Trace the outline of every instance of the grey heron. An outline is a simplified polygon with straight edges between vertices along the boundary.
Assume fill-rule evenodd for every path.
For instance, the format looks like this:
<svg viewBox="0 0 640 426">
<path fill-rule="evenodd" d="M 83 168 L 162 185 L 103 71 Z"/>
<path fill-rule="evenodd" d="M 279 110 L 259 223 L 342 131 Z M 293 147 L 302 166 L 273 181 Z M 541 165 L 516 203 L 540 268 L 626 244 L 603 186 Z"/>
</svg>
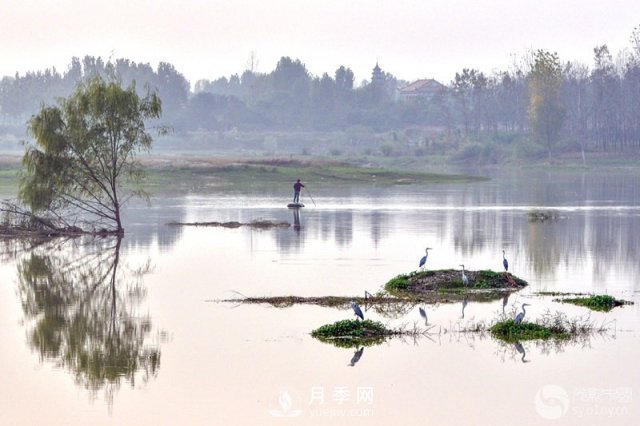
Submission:
<svg viewBox="0 0 640 426">
<path fill-rule="evenodd" d="M 518 324 L 522 323 L 526 313 L 525 306 L 529 306 L 529 304 L 525 303 L 523 303 L 522 306 L 522 312 L 517 315 L 514 321 L 514 324 L 518 325 Z"/>
<path fill-rule="evenodd" d="M 461 274 L 463 284 L 466 288 L 469 284 L 469 280 L 465 273 L 464 264 L 459 265 L 462 267 L 462 276 Z"/>
<path fill-rule="evenodd" d="M 351 301 L 350 303 L 355 315 L 361 319 L 362 320 L 364 320 L 364 316 L 362 311 L 360 307 L 355 301 Z"/>
<path fill-rule="evenodd" d="M 426 311 L 423 307 L 419 307 L 419 311 L 420 315 L 425 321 L 425 325 L 429 324 L 428 323 L 428 320 Z"/>
<path fill-rule="evenodd" d="M 422 268 L 425 266 L 428 256 L 428 251 L 432 249 L 433 248 L 426 248 L 425 251 L 425 256 L 422 257 L 419 262 L 419 267 Z"/>
<path fill-rule="evenodd" d="M 503 265 L 506 273 L 507 271 L 508 273 L 508 262 L 505 256 L 505 250 L 502 250 L 503 254 Z"/>
</svg>

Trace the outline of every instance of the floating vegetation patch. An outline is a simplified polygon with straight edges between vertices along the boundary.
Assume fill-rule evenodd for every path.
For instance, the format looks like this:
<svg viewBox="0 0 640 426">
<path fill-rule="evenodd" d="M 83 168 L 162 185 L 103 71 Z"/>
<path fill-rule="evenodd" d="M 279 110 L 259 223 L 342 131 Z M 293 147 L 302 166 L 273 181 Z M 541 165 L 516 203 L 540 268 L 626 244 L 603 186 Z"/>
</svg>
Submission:
<svg viewBox="0 0 640 426">
<path fill-rule="evenodd" d="M 382 295 L 372 295 L 366 298 L 334 296 L 311 297 L 289 296 L 255 297 L 246 297 L 221 300 L 218 302 L 231 303 L 262 304 L 268 304 L 280 308 L 289 307 L 298 304 L 317 305 L 319 306 L 332 307 L 350 308 L 350 301 L 355 301 L 362 304 L 375 305 L 395 304 L 402 301 L 395 297 L 381 294 Z"/>
<path fill-rule="evenodd" d="M 592 296 L 569 298 L 564 298 L 554 299 L 555 302 L 568 303 L 589 308 L 590 309 L 596 311 L 607 312 L 618 306 L 628 305 L 632 305 L 634 302 L 615 299 L 614 297 L 607 295 L 590 295 Z"/>
<path fill-rule="evenodd" d="M 338 321 L 332 324 L 323 325 L 317 329 L 312 331 L 311 336 L 324 342 L 330 343 L 340 347 L 349 347 L 370 346 L 379 344 L 385 341 L 387 337 L 397 334 L 392 330 L 387 329 L 382 323 L 369 320 L 362 321 L 349 319 Z"/>
<path fill-rule="evenodd" d="M 489 270 L 471 271 L 464 271 L 469 281 L 469 286 L 464 286 L 460 270 L 446 269 L 448 270 L 436 270 L 418 271 L 407 274 L 398 275 L 385 284 L 385 290 L 392 294 L 406 296 L 407 294 L 422 295 L 437 292 L 442 294 L 453 293 L 459 293 L 469 291 L 477 291 L 489 292 L 499 290 L 497 297 L 501 297 L 502 291 L 510 291 L 519 290 L 527 285 L 527 282 L 509 273 L 501 273 Z"/>
<path fill-rule="evenodd" d="M 385 327 L 382 323 L 368 319 L 363 321 L 350 319 L 334 322 L 336 323 L 324 325 L 311 332 L 311 336 L 325 343 L 330 343 L 337 347 L 354 348 L 365 346 L 371 346 L 380 344 L 386 341 L 389 337 L 400 336 L 407 336 L 416 337 L 424 335 L 429 335 L 431 328 L 421 329 L 414 325 L 412 329 L 404 328 L 390 329 Z"/>
<path fill-rule="evenodd" d="M 577 338 L 595 333 L 601 333 L 608 330 L 608 324 L 597 325 L 588 319 L 578 318 L 569 319 L 564 313 L 560 312 L 553 313 L 547 312 L 538 320 L 534 322 L 524 321 L 516 325 L 513 319 L 499 321 L 491 325 L 489 329 L 493 337 L 504 341 L 513 343 L 518 341 L 531 340 L 543 340 L 554 339 L 561 340 Z"/>
<path fill-rule="evenodd" d="M 534 210 L 536 211 L 531 211 L 527 213 L 528 218 L 530 222 L 541 222 L 539 223 L 550 221 L 554 221 L 560 218 L 559 212 L 554 210 Z"/>
<path fill-rule="evenodd" d="M 571 336 L 562 328 L 557 329 L 541 325 L 541 324 L 525 322 L 519 324 L 515 324 L 514 320 L 508 320 L 495 323 L 490 330 L 493 336 L 502 340 L 509 342 L 514 342 L 522 340 L 532 340 L 541 339 L 545 340 L 550 338 L 567 339 Z"/>
<path fill-rule="evenodd" d="M 208 227 L 238 228 L 244 226 L 258 229 L 287 228 L 291 226 L 290 222 L 282 221 L 275 221 L 259 219 L 247 223 L 243 223 L 235 221 L 223 222 L 191 222 L 187 223 L 183 222 L 177 222 L 173 221 L 168 223 L 169 226 L 185 226 Z"/>
<path fill-rule="evenodd" d="M 546 291 L 545 291 L 541 291 L 539 292 L 535 292 L 532 294 L 539 296 L 571 296 L 583 296 L 588 295 L 587 293 L 569 292 Z"/>
</svg>

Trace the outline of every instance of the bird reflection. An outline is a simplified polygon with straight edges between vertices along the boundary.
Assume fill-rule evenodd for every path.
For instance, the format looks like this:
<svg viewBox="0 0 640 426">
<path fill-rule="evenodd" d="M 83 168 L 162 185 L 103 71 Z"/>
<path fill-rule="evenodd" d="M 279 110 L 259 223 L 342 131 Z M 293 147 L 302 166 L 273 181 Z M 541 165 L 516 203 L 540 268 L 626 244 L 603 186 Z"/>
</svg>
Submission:
<svg viewBox="0 0 640 426">
<path fill-rule="evenodd" d="M 353 367 L 359 361 L 362 356 L 364 350 L 364 346 L 359 349 L 355 351 L 353 357 L 351 358 L 349 366 Z"/>
<path fill-rule="evenodd" d="M 464 319 L 464 312 L 466 307 L 468 303 L 468 296 L 466 296 L 463 298 L 462 305 L 462 314 L 461 318 Z"/>
<path fill-rule="evenodd" d="M 508 302 L 508 301 L 510 294 L 511 293 L 507 292 L 503 295 L 502 304 L 502 310 L 504 316 L 505 314 L 505 308 Z"/>
<path fill-rule="evenodd" d="M 525 360 L 526 352 L 522 344 L 518 341 L 517 340 L 514 344 L 515 348 L 516 349 L 518 353 L 522 354 L 521 361 L 524 363 L 530 362 L 529 360 Z"/>
<path fill-rule="evenodd" d="M 420 315 L 424 320 L 425 322 L 425 326 L 428 325 L 428 320 L 426 311 L 423 307 L 419 307 L 419 311 Z"/>
</svg>

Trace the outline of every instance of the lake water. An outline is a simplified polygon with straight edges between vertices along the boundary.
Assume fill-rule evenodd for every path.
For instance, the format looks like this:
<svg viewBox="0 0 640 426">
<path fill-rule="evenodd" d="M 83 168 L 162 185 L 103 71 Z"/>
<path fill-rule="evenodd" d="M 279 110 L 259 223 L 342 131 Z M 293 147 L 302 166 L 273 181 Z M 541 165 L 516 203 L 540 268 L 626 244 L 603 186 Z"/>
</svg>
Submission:
<svg viewBox="0 0 640 426">
<path fill-rule="evenodd" d="M 496 175 L 488 182 L 384 187 L 309 185 L 316 205 L 303 193 L 304 208 L 298 214 L 283 207 L 289 200 L 289 181 L 273 192 L 249 189 L 223 193 L 213 190 L 156 194 L 151 207 L 132 205 L 127 212 L 127 236 L 119 243 L 111 240 L 57 241 L 33 247 L 4 243 L 0 272 L 0 424 L 521 424 L 637 424 L 640 419 L 640 342 L 640 176 L 636 173 L 525 172 Z M 393 276 L 415 270 L 425 247 L 432 247 L 427 264 L 429 268 L 501 269 L 504 248 L 513 273 L 531 283 L 526 289 L 494 302 L 425 304 L 432 333 L 418 338 L 396 338 L 362 350 L 340 348 L 312 339 L 310 331 L 324 324 L 353 317 L 351 310 L 303 305 L 284 308 L 218 302 L 243 296 L 357 296 L 378 291 Z M 605 326 L 606 332 L 565 344 L 522 342 L 522 346 L 504 344 L 483 333 L 461 332 L 470 325 L 495 320 L 503 311 L 512 316 L 526 301 L 528 321 L 558 311 Z M 603 314 L 534 294 L 541 291 L 606 293 L 636 303 Z M 259 218 L 299 222 L 299 226 L 274 230 L 168 227 L 167 221 L 249 221 Z M 392 313 L 367 309 L 365 316 L 394 327 L 422 325 L 417 305 Z M 549 208 L 559 211 L 559 219 L 541 223 L 528 221 L 528 210 Z"/>
</svg>

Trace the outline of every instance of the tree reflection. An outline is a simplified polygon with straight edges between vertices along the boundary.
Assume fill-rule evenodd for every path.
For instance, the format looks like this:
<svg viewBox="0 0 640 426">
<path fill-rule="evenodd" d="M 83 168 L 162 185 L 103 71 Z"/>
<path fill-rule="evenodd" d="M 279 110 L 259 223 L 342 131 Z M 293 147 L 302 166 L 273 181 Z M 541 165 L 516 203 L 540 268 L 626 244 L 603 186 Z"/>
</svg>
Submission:
<svg viewBox="0 0 640 426">
<path fill-rule="evenodd" d="M 138 314 L 136 308 L 145 296 L 142 277 L 150 268 L 149 263 L 132 271 L 121 264 L 120 248 L 121 238 L 105 240 L 100 244 L 79 244 L 75 241 L 73 247 L 60 247 L 52 252 L 50 244 L 42 245 L 31 251 L 18 261 L 19 293 L 26 321 L 28 343 L 33 350 L 39 353 L 41 361 L 50 360 L 74 375 L 76 383 L 95 393 L 104 389 L 106 399 L 110 404 L 122 381 L 127 382 L 133 387 L 139 377 L 145 382 L 157 375 L 160 364 L 160 350 L 158 346 L 146 344 L 152 329 L 150 316 Z"/>
</svg>

